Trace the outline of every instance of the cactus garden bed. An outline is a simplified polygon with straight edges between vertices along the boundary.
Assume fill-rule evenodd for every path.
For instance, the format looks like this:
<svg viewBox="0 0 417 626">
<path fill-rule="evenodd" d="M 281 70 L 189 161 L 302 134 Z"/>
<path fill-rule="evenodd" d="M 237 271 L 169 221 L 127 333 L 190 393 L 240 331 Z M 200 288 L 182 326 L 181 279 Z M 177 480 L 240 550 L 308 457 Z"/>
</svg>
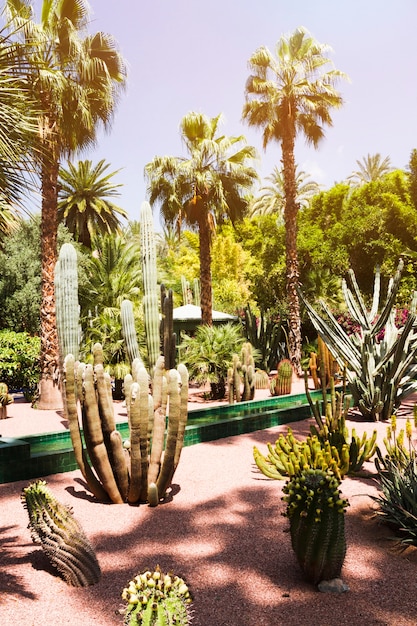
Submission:
<svg viewBox="0 0 417 626">
<path fill-rule="evenodd" d="M 21 623 L 55 625 L 69 622 L 74 626 L 111 626 L 124 623 L 118 611 L 123 605 L 120 595 L 124 586 L 138 572 L 159 564 L 163 571 L 171 570 L 186 579 L 194 597 L 194 626 L 256 626 L 315 624 L 323 626 L 363 624 L 370 626 L 415 626 L 416 559 L 413 549 L 401 554 L 395 551 L 386 528 L 377 524 L 369 495 L 376 495 L 376 483 L 372 478 L 344 479 L 341 489 L 350 502 L 346 517 L 347 553 L 341 577 L 351 590 L 343 594 L 322 594 L 303 580 L 290 544 L 287 519 L 281 515 L 285 507 L 281 500 L 283 483 L 266 479 L 254 466 L 252 452 L 253 445 L 263 448 L 281 432 L 286 432 L 286 425 L 186 447 L 175 477 L 171 500 L 159 507 L 99 504 L 87 493 L 78 470 L 46 477 L 48 485 L 60 501 L 70 505 L 95 549 L 103 574 L 99 583 L 87 588 L 70 588 L 49 569 L 41 550 L 30 541 L 27 514 L 20 502 L 20 494 L 28 480 L 0 485 L 2 539 L 0 587 L 1 591 L 0 617 L 3 624 Z M 309 420 L 292 423 L 293 431 L 301 436 L 308 432 Z M 358 430 L 369 428 L 370 424 L 354 423 Z M 380 424 L 378 437 L 384 436 L 386 425 Z"/>
</svg>

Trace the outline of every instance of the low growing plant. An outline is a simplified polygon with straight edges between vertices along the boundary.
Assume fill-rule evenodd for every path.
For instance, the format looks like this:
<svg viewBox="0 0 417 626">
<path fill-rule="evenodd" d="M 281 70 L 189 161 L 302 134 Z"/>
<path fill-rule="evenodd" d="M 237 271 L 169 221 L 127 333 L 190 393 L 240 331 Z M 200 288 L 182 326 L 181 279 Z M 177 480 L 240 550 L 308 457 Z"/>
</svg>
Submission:
<svg viewBox="0 0 417 626">
<path fill-rule="evenodd" d="M 122 599 L 128 603 L 124 613 L 126 626 L 185 626 L 190 624 L 190 611 L 192 599 L 188 586 L 183 579 L 170 573 L 163 574 L 158 564 L 153 572 L 149 570 L 135 576 L 122 591 Z"/>
</svg>

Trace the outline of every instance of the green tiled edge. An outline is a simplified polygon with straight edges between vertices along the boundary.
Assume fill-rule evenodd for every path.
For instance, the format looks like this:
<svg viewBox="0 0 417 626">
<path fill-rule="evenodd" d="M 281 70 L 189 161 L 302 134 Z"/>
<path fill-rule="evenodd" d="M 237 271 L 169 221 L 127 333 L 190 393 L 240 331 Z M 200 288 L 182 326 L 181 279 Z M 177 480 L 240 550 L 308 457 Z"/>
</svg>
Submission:
<svg viewBox="0 0 417 626">
<path fill-rule="evenodd" d="M 263 429 L 304 419 L 310 417 L 310 410 L 304 394 L 296 394 L 263 400 L 240 403 L 236 405 L 222 405 L 217 407 L 189 411 L 189 417 L 196 419 L 209 416 L 218 416 L 218 422 L 211 424 L 187 425 L 183 444 L 187 446 Z M 2 438 L 0 448 L 0 484 L 20 480 L 29 479 L 76 470 L 77 466 L 72 448 L 69 432 L 62 432 L 28 436 L 20 439 Z M 116 425 L 123 438 L 128 438 L 128 424 L 124 422 Z M 62 441 L 62 449 L 41 451 L 44 446 L 57 447 Z M 221 419 L 222 415 L 235 411 L 241 415 Z"/>
</svg>

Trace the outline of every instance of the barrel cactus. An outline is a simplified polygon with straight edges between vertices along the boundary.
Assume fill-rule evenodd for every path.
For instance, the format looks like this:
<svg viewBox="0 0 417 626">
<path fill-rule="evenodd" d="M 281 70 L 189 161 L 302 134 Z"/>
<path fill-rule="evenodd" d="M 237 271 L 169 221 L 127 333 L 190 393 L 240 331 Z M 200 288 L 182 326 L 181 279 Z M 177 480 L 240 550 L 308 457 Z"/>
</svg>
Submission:
<svg viewBox="0 0 417 626">
<path fill-rule="evenodd" d="M 287 482 L 283 489 L 284 493 L 283 499 L 287 504 L 287 508 L 284 514 L 289 520 L 292 546 L 300 566 L 307 580 L 315 585 L 324 580 L 331 580 L 340 576 L 346 552 L 345 523 L 345 512 L 349 502 L 342 498 L 339 489 L 340 482 L 331 471 L 310 468 L 303 471 Z"/>
<path fill-rule="evenodd" d="M 71 508 L 62 504 L 56 499 L 48 488 L 45 481 L 40 480 L 23 489 L 21 496 L 22 503 L 29 515 L 29 526 L 33 542 L 41 545 L 48 559 L 70 586 L 87 586 L 97 583 L 102 575 L 94 550 L 79 524 L 73 516 Z"/>
<path fill-rule="evenodd" d="M 278 395 L 286 395 L 291 393 L 292 384 L 293 368 L 290 360 L 286 359 L 282 359 L 278 364 L 277 369 L 277 373 L 271 381 L 270 387 L 271 395 L 277 396 Z"/>
<path fill-rule="evenodd" d="M 158 565 L 153 572 L 149 570 L 136 576 L 122 591 L 122 599 L 128 602 L 125 612 L 125 625 L 130 626 L 169 626 L 173 625 L 184 626 L 190 624 L 190 610 L 192 599 L 188 587 L 183 579 L 170 573 L 163 574 Z"/>
</svg>

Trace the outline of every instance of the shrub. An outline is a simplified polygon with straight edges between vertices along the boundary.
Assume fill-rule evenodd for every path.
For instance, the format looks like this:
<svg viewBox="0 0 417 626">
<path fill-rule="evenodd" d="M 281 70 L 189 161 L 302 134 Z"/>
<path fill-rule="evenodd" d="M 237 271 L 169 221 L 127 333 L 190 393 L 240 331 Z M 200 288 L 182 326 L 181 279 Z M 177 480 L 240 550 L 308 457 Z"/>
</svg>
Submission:
<svg viewBox="0 0 417 626">
<path fill-rule="evenodd" d="M 40 375 L 39 357 L 40 353 L 40 341 L 39 337 L 32 337 L 26 332 L 17 332 L 6 330 L 0 331 L 0 352 L 1 356 L 0 367 L 0 380 L 6 383 L 10 390 L 14 391 L 22 389 L 27 399 L 31 399 L 35 393 L 39 381 Z"/>
</svg>

